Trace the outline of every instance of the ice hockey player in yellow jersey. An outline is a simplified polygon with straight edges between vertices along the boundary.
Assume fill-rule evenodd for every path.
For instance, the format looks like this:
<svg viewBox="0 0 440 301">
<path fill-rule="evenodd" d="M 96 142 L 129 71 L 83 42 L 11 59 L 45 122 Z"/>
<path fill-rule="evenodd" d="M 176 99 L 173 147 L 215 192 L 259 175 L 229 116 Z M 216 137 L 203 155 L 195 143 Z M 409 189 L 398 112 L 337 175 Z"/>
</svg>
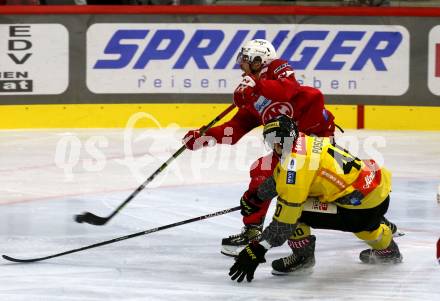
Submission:
<svg viewBox="0 0 440 301">
<path fill-rule="evenodd" d="M 360 253 L 360 261 L 371 264 L 397 263 L 403 260 L 397 245 L 393 240 L 392 231 L 380 221 L 388 209 L 391 189 L 391 174 L 385 167 L 380 168 L 373 160 L 360 160 L 332 142 L 327 138 L 306 136 L 298 132 L 293 120 L 283 114 L 265 125 L 263 132 L 265 143 L 277 153 L 281 159 L 272 176 L 265 181 L 258 189 L 257 199 L 265 199 L 277 196 L 277 202 L 273 220 L 263 232 L 260 240 L 249 243 L 239 254 L 229 273 L 231 279 L 240 282 L 246 277 L 247 281 L 252 281 L 257 266 L 265 261 L 264 256 L 270 248 L 280 246 L 287 240 L 293 254 L 272 262 L 272 274 L 277 275 L 284 275 L 302 272 L 315 266 L 314 248 L 316 239 L 309 228 L 330 229 L 351 232 L 372 247 Z"/>
</svg>

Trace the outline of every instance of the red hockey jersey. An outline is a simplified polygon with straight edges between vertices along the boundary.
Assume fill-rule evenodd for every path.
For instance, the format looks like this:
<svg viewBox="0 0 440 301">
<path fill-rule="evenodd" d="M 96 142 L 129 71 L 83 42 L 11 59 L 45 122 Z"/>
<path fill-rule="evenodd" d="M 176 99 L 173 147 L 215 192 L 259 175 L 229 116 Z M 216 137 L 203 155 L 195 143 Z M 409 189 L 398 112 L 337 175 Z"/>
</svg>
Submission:
<svg viewBox="0 0 440 301">
<path fill-rule="evenodd" d="M 219 143 L 235 144 L 243 136 L 254 128 L 282 114 L 288 115 L 296 120 L 299 131 L 308 135 L 325 136 L 330 136 L 334 134 L 334 117 L 324 106 L 324 99 L 322 94 L 319 90 L 312 87 L 302 86 L 296 81 L 292 67 L 285 61 L 280 59 L 276 59 L 267 66 L 263 68 L 258 76 L 244 76 L 242 81 L 236 89 L 234 93 L 234 101 L 239 109 L 231 120 L 219 126 L 212 128 L 205 135 L 214 137 Z M 225 128 L 233 128 L 232 136 L 228 135 L 229 139 L 222 140 L 225 134 Z M 231 130 L 226 130 L 229 135 Z"/>
</svg>

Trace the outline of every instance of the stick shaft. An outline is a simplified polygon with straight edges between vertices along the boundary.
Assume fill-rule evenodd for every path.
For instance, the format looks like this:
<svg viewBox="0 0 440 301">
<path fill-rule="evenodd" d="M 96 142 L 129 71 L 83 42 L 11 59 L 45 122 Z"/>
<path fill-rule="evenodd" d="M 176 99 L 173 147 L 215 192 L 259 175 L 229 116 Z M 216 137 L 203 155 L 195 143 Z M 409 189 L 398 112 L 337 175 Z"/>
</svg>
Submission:
<svg viewBox="0 0 440 301">
<path fill-rule="evenodd" d="M 19 259 L 4 255 L 2 257 L 7 260 L 20 263 L 41 261 L 70 254 L 75 253 L 89 249 L 95 248 L 106 245 L 125 240 L 140 236 L 145 235 L 171 228 L 198 221 L 222 215 L 236 211 L 240 210 L 240 206 L 235 207 L 193 218 L 181 221 L 147 230 L 116 238 L 98 243 L 83 247 L 44 257 L 29 259 Z"/>
<path fill-rule="evenodd" d="M 131 194 L 127 198 L 124 202 L 119 205 L 107 218 L 108 221 L 113 217 L 120 211 L 135 197 L 159 174 L 175 159 L 187 148 L 184 144 L 181 148 L 180 148 L 165 162 L 151 175 Z M 204 135 L 208 129 L 209 129 L 216 123 L 220 120 L 235 108 L 234 103 L 226 109 L 216 117 L 206 126 L 202 127 L 201 131 L 201 135 Z"/>
</svg>

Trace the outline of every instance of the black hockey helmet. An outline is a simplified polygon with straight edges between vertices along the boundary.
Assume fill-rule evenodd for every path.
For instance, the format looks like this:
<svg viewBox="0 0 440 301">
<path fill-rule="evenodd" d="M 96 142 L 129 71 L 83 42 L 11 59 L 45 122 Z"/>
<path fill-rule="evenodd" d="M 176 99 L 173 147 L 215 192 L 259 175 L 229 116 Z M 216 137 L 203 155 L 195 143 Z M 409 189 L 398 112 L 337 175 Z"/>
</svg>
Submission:
<svg viewBox="0 0 440 301">
<path fill-rule="evenodd" d="M 298 129 L 294 120 L 286 115 L 279 115 L 279 116 L 268 121 L 265 125 L 263 131 L 263 135 L 265 143 L 272 149 L 275 143 L 279 143 L 283 145 L 283 149 L 286 143 L 287 143 L 291 146 L 298 137 Z"/>
</svg>

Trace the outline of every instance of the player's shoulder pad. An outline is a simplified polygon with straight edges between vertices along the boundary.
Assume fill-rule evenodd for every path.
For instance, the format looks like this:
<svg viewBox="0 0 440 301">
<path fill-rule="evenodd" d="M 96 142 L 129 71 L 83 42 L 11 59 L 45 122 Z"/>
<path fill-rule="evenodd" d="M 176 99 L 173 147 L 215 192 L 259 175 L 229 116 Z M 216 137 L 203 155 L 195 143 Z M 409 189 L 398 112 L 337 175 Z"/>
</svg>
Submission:
<svg viewBox="0 0 440 301">
<path fill-rule="evenodd" d="M 289 71 L 293 70 L 293 69 L 287 61 L 282 59 L 275 59 L 270 63 L 268 67 L 268 71 L 274 75 L 277 76 L 285 72 L 285 71 Z"/>
</svg>

